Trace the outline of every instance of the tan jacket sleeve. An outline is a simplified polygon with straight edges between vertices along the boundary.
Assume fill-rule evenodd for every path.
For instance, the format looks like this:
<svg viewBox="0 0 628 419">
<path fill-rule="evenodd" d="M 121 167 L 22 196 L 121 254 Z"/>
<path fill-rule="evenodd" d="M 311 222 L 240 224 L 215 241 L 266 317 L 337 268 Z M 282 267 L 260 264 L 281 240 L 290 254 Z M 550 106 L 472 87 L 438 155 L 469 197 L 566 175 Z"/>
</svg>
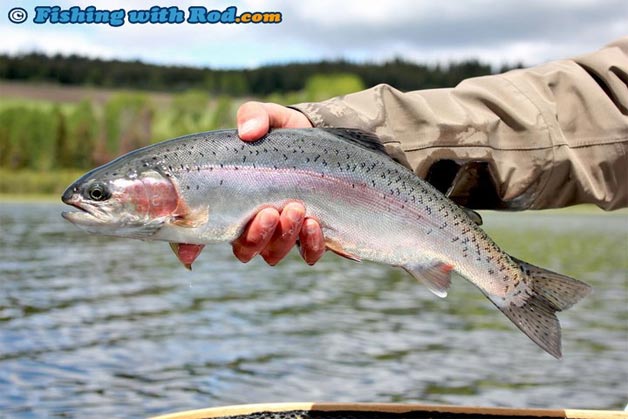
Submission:
<svg viewBox="0 0 628 419">
<path fill-rule="evenodd" d="M 628 206 L 628 36 L 596 52 L 572 59 L 552 62 L 532 68 L 465 80 L 454 88 L 401 92 L 387 85 L 379 85 L 367 90 L 322 102 L 296 105 L 316 126 L 353 127 L 375 132 L 393 157 L 413 170 L 418 175 L 440 185 L 443 190 L 449 188 L 453 199 L 462 204 L 476 208 L 532 209 L 553 208 L 583 203 L 594 203 L 607 210 Z"/>
</svg>

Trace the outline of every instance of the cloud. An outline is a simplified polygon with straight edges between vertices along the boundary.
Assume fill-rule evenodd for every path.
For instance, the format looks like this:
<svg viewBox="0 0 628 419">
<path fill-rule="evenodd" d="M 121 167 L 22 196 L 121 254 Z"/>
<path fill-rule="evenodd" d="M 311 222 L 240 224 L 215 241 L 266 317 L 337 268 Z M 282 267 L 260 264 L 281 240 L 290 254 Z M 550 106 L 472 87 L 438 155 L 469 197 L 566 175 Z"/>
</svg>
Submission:
<svg viewBox="0 0 628 419">
<path fill-rule="evenodd" d="M 525 2 L 472 0 L 464 2 L 414 2 L 410 1 L 384 2 L 372 8 L 363 6 L 363 1 L 343 1 L 340 7 L 332 7 L 336 2 L 329 0 L 320 0 L 308 8 L 307 13 L 293 4 L 295 19 L 286 23 L 286 31 L 292 36 L 307 40 L 314 47 L 334 54 L 351 55 L 356 53 L 382 59 L 394 56 L 408 56 L 420 60 L 436 60 L 474 56 L 496 63 L 507 61 L 522 61 L 529 64 L 595 49 L 623 35 L 628 34 L 628 11 L 623 0 L 597 1 L 529 1 Z"/>
<path fill-rule="evenodd" d="M 152 1 L 128 0 L 121 6 L 112 6 L 110 1 L 101 0 L 85 1 L 59 0 L 56 4 L 62 7 L 95 5 L 98 9 L 123 7 L 127 10 L 149 8 L 155 4 L 166 6 L 176 5 L 185 11 L 190 5 L 202 5 L 220 10 L 236 4 L 239 11 L 281 11 L 285 20 L 279 25 L 130 25 L 114 28 L 104 25 L 12 25 L 5 19 L 9 7 L 20 6 L 32 11 L 38 3 L 34 0 L 12 1 L 16 4 L 3 4 L 3 35 L 12 42 L 2 42 L 0 51 L 14 53 L 35 49 L 49 53 L 72 53 L 109 58 L 137 59 L 166 64 L 181 64 L 220 67 L 247 67 L 279 62 L 342 58 L 357 60 L 383 60 L 395 57 L 401 57 L 421 62 L 442 62 L 472 58 L 478 58 L 496 65 L 518 62 L 532 64 L 591 51 L 628 33 L 628 11 L 623 0 L 555 0 L 551 2 L 538 0 L 523 2 L 513 0 L 429 1 L 394 0 L 367 3 L 361 0 L 302 2 L 272 0 L 212 1 L 211 5 L 195 0 L 176 1 Z"/>
</svg>

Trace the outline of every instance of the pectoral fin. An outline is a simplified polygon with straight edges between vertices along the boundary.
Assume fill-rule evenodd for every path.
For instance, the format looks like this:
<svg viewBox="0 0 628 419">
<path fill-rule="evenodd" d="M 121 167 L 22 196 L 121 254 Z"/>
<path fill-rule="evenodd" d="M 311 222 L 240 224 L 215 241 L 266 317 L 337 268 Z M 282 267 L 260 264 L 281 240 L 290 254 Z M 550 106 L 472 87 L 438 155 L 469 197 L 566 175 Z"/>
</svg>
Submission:
<svg viewBox="0 0 628 419">
<path fill-rule="evenodd" d="M 201 252 L 205 245 L 190 244 L 180 243 L 169 243 L 171 248 L 179 260 L 186 268 L 186 269 L 191 270 L 192 264 Z"/>
<path fill-rule="evenodd" d="M 447 297 L 447 291 L 451 283 L 451 272 L 454 268 L 452 265 L 438 261 L 427 264 L 420 264 L 404 266 L 403 268 L 418 280 L 424 283 L 432 293 L 442 298 Z"/>
<path fill-rule="evenodd" d="M 207 208 L 199 208 L 191 210 L 184 205 L 180 204 L 177 208 L 174 213 L 174 217 L 170 223 L 180 227 L 187 228 L 195 228 L 203 225 L 207 223 L 209 218 L 209 212 Z"/>
</svg>

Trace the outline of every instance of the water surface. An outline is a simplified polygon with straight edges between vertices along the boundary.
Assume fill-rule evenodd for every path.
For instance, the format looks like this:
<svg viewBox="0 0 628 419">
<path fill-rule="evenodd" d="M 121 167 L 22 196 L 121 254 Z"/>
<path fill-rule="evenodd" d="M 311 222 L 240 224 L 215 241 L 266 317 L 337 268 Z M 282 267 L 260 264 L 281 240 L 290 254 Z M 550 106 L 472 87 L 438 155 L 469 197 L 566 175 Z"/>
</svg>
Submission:
<svg viewBox="0 0 628 419">
<path fill-rule="evenodd" d="M 485 214 L 485 228 L 503 248 L 522 259 L 578 278 L 595 286 L 593 295 L 562 314 L 564 360 L 556 361 L 527 339 L 470 284 L 456 277 L 448 298 L 442 301 L 399 269 L 367 263 L 354 263 L 329 254 L 312 269 L 293 255 L 273 269 L 256 260 L 245 266 L 234 260 L 228 245 L 208 246 L 189 273 L 179 265 L 167 244 L 89 236 L 60 218 L 61 205 L 0 203 L 0 410 L 9 417 L 133 417 L 228 404 L 293 401 L 412 402 L 551 408 L 622 408 L 628 401 L 628 216 L 599 214 Z"/>
</svg>

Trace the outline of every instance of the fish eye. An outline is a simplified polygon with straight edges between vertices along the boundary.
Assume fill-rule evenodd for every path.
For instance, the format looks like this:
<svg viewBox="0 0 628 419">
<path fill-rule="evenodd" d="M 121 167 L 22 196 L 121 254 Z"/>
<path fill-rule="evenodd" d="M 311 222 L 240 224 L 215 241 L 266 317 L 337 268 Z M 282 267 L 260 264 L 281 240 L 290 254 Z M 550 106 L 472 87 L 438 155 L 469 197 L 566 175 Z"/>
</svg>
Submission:
<svg viewBox="0 0 628 419">
<path fill-rule="evenodd" d="M 102 201 L 108 199 L 111 195 L 109 191 L 105 185 L 101 183 L 95 183 L 89 187 L 86 193 L 89 199 L 96 201 Z"/>
</svg>

